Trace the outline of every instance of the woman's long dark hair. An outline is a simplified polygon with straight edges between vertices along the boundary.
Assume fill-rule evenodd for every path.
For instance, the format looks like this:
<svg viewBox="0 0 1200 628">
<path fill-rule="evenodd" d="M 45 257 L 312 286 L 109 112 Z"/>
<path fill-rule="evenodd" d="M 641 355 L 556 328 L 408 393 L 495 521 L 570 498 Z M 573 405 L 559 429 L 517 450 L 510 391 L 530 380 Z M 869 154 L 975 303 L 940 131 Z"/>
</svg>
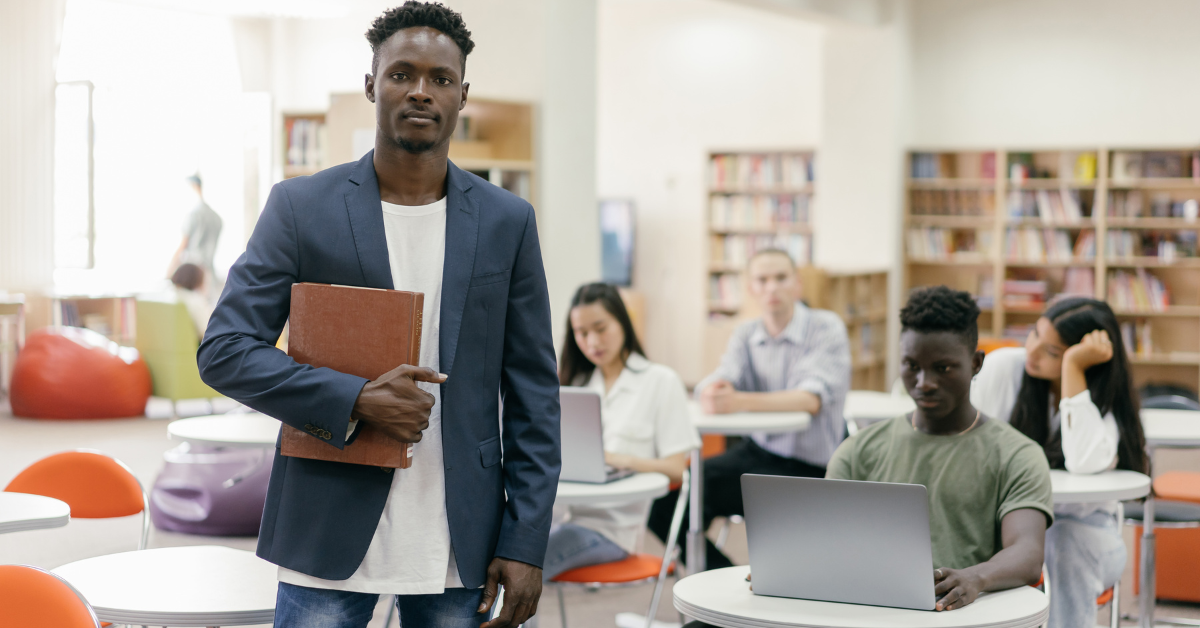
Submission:
<svg viewBox="0 0 1200 628">
<path fill-rule="evenodd" d="M 625 306 L 616 287 L 605 283 L 593 283 L 581 286 L 575 294 L 571 302 L 571 309 L 578 306 L 598 303 L 621 324 L 625 339 L 621 356 L 624 361 L 633 353 L 644 354 Z M 568 312 L 565 336 L 559 366 L 559 376 L 561 385 L 573 385 L 581 376 L 590 377 L 596 367 L 586 356 L 576 343 Z"/>
<path fill-rule="evenodd" d="M 1117 423 L 1119 436 L 1117 468 L 1147 473 L 1148 462 L 1145 452 L 1145 439 L 1138 410 L 1139 402 L 1132 382 L 1128 359 L 1116 317 L 1107 303 L 1092 299 L 1075 297 L 1064 299 L 1053 304 L 1043 314 L 1051 323 L 1067 347 L 1078 344 L 1086 334 L 1099 329 L 1106 331 L 1112 343 L 1113 355 L 1110 361 L 1090 367 L 1085 373 L 1091 399 L 1103 416 L 1111 411 Z M 1049 433 L 1049 411 L 1050 381 L 1025 375 L 1010 420 L 1012 426 L 1042 446 L 1052 468 L 1063 469 L 1065 460 L 1061 444 L 1061 429 L 1053 434 Z"/>
</svg>

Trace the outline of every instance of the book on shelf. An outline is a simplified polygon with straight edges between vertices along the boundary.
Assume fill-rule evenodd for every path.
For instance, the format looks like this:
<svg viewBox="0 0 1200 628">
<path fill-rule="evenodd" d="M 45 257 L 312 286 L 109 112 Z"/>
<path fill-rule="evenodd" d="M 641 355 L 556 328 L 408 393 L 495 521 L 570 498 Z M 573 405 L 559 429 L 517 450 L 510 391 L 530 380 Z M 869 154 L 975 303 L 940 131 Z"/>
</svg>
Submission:
<svg viewBox="0 0 1200 628">
<path fill-rule="evenodd" d="M 1183 231 L 1165 232 L 1112 229 L 1106 233 L 1106 258 L 1113 259 L 1147 256 L 1158 258 L 1161 262 L 1170 263 L 1180 258 L 1195 258 L 1199 253 L 1196 231 Z"/>
<path fill-rule="evenodd" d="M 1159 278 L 1139 268 L 1132 272 L 1118 270 L 1109 273 L 1108 284 L 1108 302 L 1114 309 L 1126 311 L 1165 311 L 1170 305 L 1170 292 Z"/>
<path fill-rule="evenodd" d="M 713 228 L 720 229 L 743 228 L 770 229 L 780 226 L 805 225 L 809 223 L 809 195 L 780 195 L 714 194 L 710 200 L 710 221 Z"/>
<path fill-rule="evenodd" d="M 1002 334 L 1002 338 L 1010 340 L 1024 341 L 1035 328 L 1035 324 L 1030 323 L 1028 324 L 1011 324 L 1004 327 Z"/>
<path fill-rule="evenodd" d="M 910 213 L 914 215 L 963 216 L 994 216 L 995 194 L 989 190 L 957 189 L 947 190 L 915 189 L 910 191 Z"/>
<path fill-rule="evenodd" d="M 759 188 L 763 189 L 782 188 L 802 188 L 813 181 L 813 163 L 809 155 L 794 153 L 771 153 L 767 154 L 716 154 L 710 158 L 709 184 L 715 189 L 740 188 Z"/>
<path fill-rule="evenodd" d="M 1117 184 L 1126 184 L 1135 183 L 1142 178 L 1191 178 L 1200 180 L 1200 151 L 1114 151 L 1112 157 L 1111 180 Z"/>
<path fill-rule="evenodd" d="M 988 230 L 955 229 L 920 227 L 908 228 L 908 254 L 911 259 L 930 261 L 949 261 L 954 259 L 975 260 L 985 259 L 991 253 L 992 232 Z"/>
<path fill-rule="evenodd" d="M 912 153 L 910 177 L 914 179 L 935 178 L 961 178 L 990 179 L 995 178 L 996 164 L 995 152 L 984 152 L 982 153 Z"/>
<path fill-rule="evenodd" d="M 811 263 L 811 235 L 805 234 L 743 235 L 739 234 L 723 235 L 716 234 L 711 237 L 710 250 L 711 263 L 731 267 L 743 267 L 756 252 L 766 249 L 780 249 L 786 251 L 797 265 L 806 265 Z"/>
<path fill-rule="evenodd" d="M 1139 320 L 1135 322 L 1125 321 L 1120 324 L 1120 330 L 1127 354 L 1142 357 L 1148 357 L 1154 354 L 1154 348 L 1150 325 L 1145 320 Z"/>
<path fill-rule="evenodd" d="M 1093 268 L 1070 268 L 1065 271 L 1064 276 L 1063 289 L 1061 294 L 1075 296 L 1093 297 L 1095 293 L 1095 272 Z"/>
<path fill-rule="evenodd" d="M 1145 200 L 1145 196 L 1141 190 L 1116 190 L 1109 193 L 1108 215 L 1112 217 L 1127 218 L 1175 218 L 1195 221 L 1200 215 L 1200 203 L 1195 199 L 1174 199 L 1169 192 L 1161 192 L 1152 196 L 1148 209 Z"/>
<path fill-rule="evenodd" d="M 1095 258 L 1094 234 L 1089 233 L 1080 235 L 1076 243 L 1072 245 L 1070 232 L 1060 229 L 1039 229 L 1028 227 L 1008 230 L 1006 240 L 1006 257 L 1011 262 L 1041 263 L 1050 262 L 1070 262 L 1076 259 L 1088 260 Z"/>
<path fill-rule="evenodd" d="M 710 276 L 709 297 L 710 304 L 729 309 L 738 309 L 742 296 L 742 285 L 740 276 L 735 274 L 718 274 Z"/>
<path fill-rule="evenodd" d="M 1025 310 L 1039 310 L 1044 308 L 1048 286 L 1047 282 L 1042 280 L 1024 280 L 1011 279 L 1003 281 L 1003 301 L 1006 308 Z"/>
<path fill-rule="evenodd" d="M 1044 224 L 1073 224 L 1081 222 L 1085 217 L 1079 194 L 1073 190 L 1013 190 L 1008 195 L 1008 214 L 1010 218 L 1022 219 L 1029 218 L 1039 218 Z"/>
</svg>

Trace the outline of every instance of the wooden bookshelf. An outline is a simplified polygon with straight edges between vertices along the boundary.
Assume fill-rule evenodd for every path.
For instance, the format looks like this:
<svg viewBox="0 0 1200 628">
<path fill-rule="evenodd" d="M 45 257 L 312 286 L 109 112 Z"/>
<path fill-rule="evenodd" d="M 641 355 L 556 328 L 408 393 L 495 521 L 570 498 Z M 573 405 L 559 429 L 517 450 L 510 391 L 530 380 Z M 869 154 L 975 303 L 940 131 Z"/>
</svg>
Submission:
<svg viewBox="0 0 1200 628">
<path fill-rule="evenodd" d="M 802 271 L 802 283 L 805 300 L 811 307 L 830 310 L 838 314 L 846 325 L 850 342 L 852 375 L 850 389 L 888 391 L 886 374 L 889 357 L 887 336 L 888 302 L 888 274 L 886 270 L 864 271 L 826 271 L 812 266 Z"/>
<path fill-rule="evenodd" d="M 811 207 L 814 193 L 813 172 L 814 152 L 808 148 L 790 151 L 754 152 L 717 151 L 709 154 L 706 199 L 709 262 L 707 274 L 709 319 L 740 316 L 744 299 L 744 271 L 747 261 L 758 249 L 775 248 L 786 250 L 801 267 L 812 263 Z"/>
<path fill-rule="evenodd" d="M 1061 294 L 1079 294 L 1107 300 L 1118 314 L 1134 368 L 1135 384 L 1170 383 L 1200 390 L 1200 253 L 1196 244 L 1200 229 L 1200 150 L 1189 148 L 1074 148 L 1026 150 L 998 148 L 969 151 L 915 151 L 909 154 L 904 213 L 905 243 L 904 285 L 908 288 L 942 283 L 975 294 L 981 305 L 980 332 L 983 338 L 1023 340 L 1049 300 Z M 1153 303 L 1160 287 L 1166 294 Z"/>
<path fill-rule="evenodd" d="M 314 174 L 329 165 L 327 145 L 326 117 L 324 112 L 296 112 L 283 114 L 282 133 L 283 149 L 282 158 L 284 179 Z"/>
<path fill-rule="evenodd" d="M 472 98 L 459 114 L 458 123 L 450 143 L 449 157 L 456 165 L 514 193 L 536 206 L 536 166 L 533 150 L 533 106 L 527 103 Z M 327 115 L 329 165 L 354 161 L 373 147 L 376 125 L 374 105 L 360 92 L 331 94 Z"/>
</svg>

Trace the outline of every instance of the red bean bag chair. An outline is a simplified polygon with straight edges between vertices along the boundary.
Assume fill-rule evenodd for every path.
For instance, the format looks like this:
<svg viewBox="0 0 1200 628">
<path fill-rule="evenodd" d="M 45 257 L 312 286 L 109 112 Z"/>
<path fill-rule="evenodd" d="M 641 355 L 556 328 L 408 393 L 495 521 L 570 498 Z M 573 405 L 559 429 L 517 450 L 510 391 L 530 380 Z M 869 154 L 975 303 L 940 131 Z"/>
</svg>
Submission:
<svg viewBox="0 0 1200 628">
<path fill-rule="evenodd" d="M 18 355 L 11 380 L 10 399 L 13 416 L 46 419 L 87 419 L 141 416 L 153 388 L 148 368 L 135 349 L 118 345 L 98 333 L 87 329 L 70 327 L 56 327 L 37 330 L 27 338 L 25 346 Z"/>
</svg>

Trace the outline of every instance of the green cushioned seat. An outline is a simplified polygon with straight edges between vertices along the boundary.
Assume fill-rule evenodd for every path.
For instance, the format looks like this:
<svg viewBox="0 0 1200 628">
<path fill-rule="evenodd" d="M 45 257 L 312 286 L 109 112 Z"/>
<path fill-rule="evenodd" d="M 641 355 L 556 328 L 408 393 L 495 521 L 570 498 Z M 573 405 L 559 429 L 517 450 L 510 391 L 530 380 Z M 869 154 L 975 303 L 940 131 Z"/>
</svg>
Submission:
<svg viewBox="0 0 1200 628">
<path fill-rule="evenodd" d="M 221 397 L 221 395 L 203 383 L 199 375 L 196 357 L 199 341 L 199 336 L 183 302 L 165 297 L 159 299 L 139 297 L 136 304 L 136 346 L 149 367 L 153 381 L 153 395 L 173 400 Z"/>
</svg>

